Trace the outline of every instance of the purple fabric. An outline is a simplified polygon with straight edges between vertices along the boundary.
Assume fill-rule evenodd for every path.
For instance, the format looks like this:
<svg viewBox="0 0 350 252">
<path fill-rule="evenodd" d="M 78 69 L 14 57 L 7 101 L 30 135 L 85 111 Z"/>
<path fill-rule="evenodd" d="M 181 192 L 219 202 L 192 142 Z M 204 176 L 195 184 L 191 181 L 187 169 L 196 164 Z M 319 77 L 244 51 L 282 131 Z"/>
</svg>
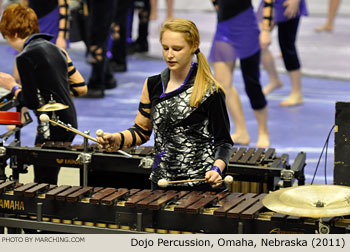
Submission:
<svg viewBox="0 0 350 252">
<path fill-rule="evenodd" d="M 209 62 L 223 62 L 234 61 L 237 57 L 241 59 L 246 58 L 252 55 L 257 52 L 260 48 L 259 43 L 259 30 L 256 17 L 252 7 L 238 15 L 228 20 L 218 22 L 209 57 Z"/>
<path fill-rule="evenodd" d="M 161 161 L 162 156 L 167 152 L 165 150 L 159 153 L 155 156 L 153 164 L 152 171 L 158 167 Z"/>
<path fill-rule="evenodd" d="M 38 20 L 39 24 L 40 32 L 43 33 L 51 34 L 53 37 L 50 41 L 55 44 L 58 36 L 59 28 L 59 18 L 60 16 L 59 11 L 59 7 L 58 7 L 52 11 L 45 16 L 41 18 Z M 69 45 L 67 40 L 67 48 L 69 48 Z"/>
<path fill-rule="evenodd" d="M 284 8 L 283 3 L 286 1 L 284 0 L 275 0 L 274 7 L 274 22 L 277 23 L 283 22 L 288 20 L 288 18 L 284 16 L 285 6 Z M 307 16 L 308 14 L 308 12 L 305 0 L 301 0 L 300 5 L 299 14 L 296 16 L 299 17 L 303 15 L 303 16 Z M 264 1 L 262 0 L 260 3 L 257 13 L 257 16 L 260 23 L 263 19 L 263 9 Z"/>
<path fill-rule="evenodd" d="M 192 72 L 194 64 L 196 63 L 192 62 L 191 67 L 188 74 L 187 75 L 184 81 L 181 85 L 181 86 L 174 90 L 168 93 L 165 92 L 165 86 L 162 79 L 162 82 L 163 92 L 160 97 L 161 98 L 163 98 L 177 91 L 177 90 L 181 90 L 183 86 L 187 83 L 188 79 L 190 76 Z"/>
</svg>

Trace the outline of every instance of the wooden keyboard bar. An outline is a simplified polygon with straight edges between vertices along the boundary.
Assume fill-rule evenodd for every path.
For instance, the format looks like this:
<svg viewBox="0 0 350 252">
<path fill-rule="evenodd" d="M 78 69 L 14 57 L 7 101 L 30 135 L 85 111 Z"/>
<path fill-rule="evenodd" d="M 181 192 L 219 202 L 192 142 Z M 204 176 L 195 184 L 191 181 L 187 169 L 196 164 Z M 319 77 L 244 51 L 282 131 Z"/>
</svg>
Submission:
<svg viewBox="0 0 350 252">
<path fill-rule="evenodd" d="M 218 200 L 218 201 L 222 200 L 231 194 L 230 192 L 221 192 L 217 194 L 216 195 L 216 196 Z"/>
<path fill-rule="evenodd" d="M 1 184 L 0 185 L 0 193 L 7 191 L 12 190 L 15 188 L 16 182 L 14 181 L 9 181 L 5 182 Z"/>
<path fill-rule="evenodd" d="M 275 152 L 275 149 L 274 148 L 270 148 L 265 152 L 264 159 L 264 160 L 269 159 L 271 159 L 273 156 Z"/>
<path fill-rule="evenodd" d="M 246 150 L 246 148 L 240 148 L 234 155 L 230 160 L 232 162 L 238 162 L 238 160 L 242 157 Z"/>
<path fill-rule="evenodd" d="M 240 216 L 240 212 L 241 213 L 252 205 L 256 202 L 260 200 L 257 198 L 249 198 L 242 202 L 238 205 L 232 209 L 227 212 L 227 218 L 237 218 Z"/>
<path fill-rule="evenodd" d="M 255 148 L 249 148 L 244 155 L 238 162 L 238 163 L 245 164 L 247 163 L 250 158 L 251 158 L 255 151 Z"/>
<path fill-rule="evenodd" d="M 233 155 L 237 152 L 238 148 L 234 147 L 232 150 L 232 156 L 231 157 L 233 157 Z"/>
<path fill-rule="evenodd" d="M 181 198 L 181 192 L 178 192 L 174 190 L 168 190 L 170 191 L 166 191 L 166 193 L 156 200 L 148 204 L 148 209 L 151 210 L 159 210 L 164 207 L 167 203 L 177 200 L 179 198 Z M 188 191 L 185 192 L 189 193 Z M 182 192 L 184 192 L 183 190 Z"/>
<path fill-rule="evenodd" d="M 232 197 L 228 196 L 229 200 L 228 198 L 227 201 L 225 201 L 223 205 L 214 211 L 214 215 L 217 216 L 226 216 L 227 211 L 228 211 L 232 208 L 239 204 L 241 202 L 245 200 L 245 198 L 244 197 L 240 197 L 237 195 L 232 195 Z"/>
<path fill-rule="evenodd" d="M 39 184 L 25 191 L 24 192 L 24 196 L 27 197 L 33 197 L 35 196 L 39 193 L 43 193 L 47 191 L 48 191 L 49 187 L 49 184 L 43 183 L 45 184 Z"/>
<path fill-rule="evenodd" d="M 24 185 L 23 185 L 19 187 L 14 190 L 14 195 L 19 196 L 23 196 L 24 192 L 25 191 L 37 185 L 37 183 L 29 183 Z"/>
<path fill-rule="evenodd" d="M 287 154 L 282 154 L 280 157 L 281 162 L 284 164 L 288 164 L 289 160 L 289 155 Z"/>
<path fill-rule="evenodd" d="M 152 190 L 148 189 L 144 189 L 146 190 L 143 190 L 130 197 L 129 198 L 125 203 L 125 206 L 131 208 L 136 206 L 136 203 L 143 200 L 152 194 Z"/>
<path fill-rule="evenodd" d="M 81 190 L 81 186 L 74 186 L 70 188 L 69 189 L 62 192 L 56 195 L 56 200 L 58 200 L 65 201 L 67 196 L 79 190 L 80 188 Z"/>
<path fill-rule="evenodd" d="M 216 203 L 218 199 L 217 199 L 216 195 L 209 195 L 205 197 L 200 199 L 200 200 L 186 208 L 186 213 L 191 214 L 197 214 L 201 213 L 205 206 L 206 206 L 209 204 L 214 204 Z"/>
<path fill-rule="evenodd" d="M 131 196 L 141 191 L 141 189 L 130 189 L 129 194 L 129 196 Z"/>
<path fill-rule="evenodd" d="M 219 199 L 218 205 L 222 206 L 225 203 L 233 199 L 233 198 L 237 198 L 242 196 L 244 194 L 239 192 L 235 192 L 233 193 L 228 193 L 230 194 L 226 197 L 220 200 Z"/>
<path fill-rule="evenodd" d="M 277 168 L 281 167 L 282 163 L 283 162 L 279 159 L 274 159 L 270 165 L 270 167 Z"/>
<path fill-rule="evenodd" d="M 252 206 L 246 210 L 242 213 L 240 214 L 240 218 L 245 219 L 251 219 L 255 218 L 258 214 L 260 210 L 264 208 L 264 206 L 261 201 L 258 201 Z"/>
<path fill-rule="evenodd" d="M 256 197 L 260 200 L 261 200 L 267 196 L 267 194 L 266 193 L 262 193 L 260 194 Z"/>
<path fill-rule="evenodd" d="M 179 200 L 176 207 L 175 206 L 174 211 L 179 212 L 185 212 L 187 207 L 193 204 L 199 200 L 203 197 L 203 192 L 196 191 L 192 191 L 194 192 L 191 192 L 187 195 Z"/>
<path fill-rule="evenodd" d="M 92 193 L 94 194 L 106 188 L 102 187 L 94 187 Z"/>
<path fill-rule="evenodd" d="M 129 196 L 131 194 L 128 189 L 124 188 L 119 188 L 121 189 L 117 189 L 117 191 L 106 197 L 101 200 L 101 204 L 108 205 L 114 205 L 116 201 L 122 198 Z"/>
<path fill-rule="evenodd" d="M 244 200 L 247 199 L 257 196 L 256 195 L 255 193 L 249 193 L 245 194 L 239 193 L 231 193 L 231 194 L 222 200 L 217 203 L 222 206 L 220 207 L 214 211 L 214 215 L 217 216 L 226 216 L 226 213 L 231 209 Z"/>
<path fill-rule="evenodd" d="M 252 219 L 256 217 L 260 210 L 264 208 L 264 206 L 261 200 L 268 194 L 261 194 L 257 197 L 259 200 L 259 201 L 251 207 L 244 211 L 240 216 L 243 219 Z"/>
<path fill-rule="evenodd" d="M 259 148 L 254 154 L 251 158 L 252 159 L 248 160 L 247 164 L 251 165 L 255 165 L 258 164 L 258 159 L 259 161 L 262 157 L 262 153 L 263 155 L 264 150 L 263 148 Z"/>
<path fill-rule="evenodd" d="M 61 185 L 63 186 L 59 186 L 51 190 L 46 193 L 45 198 L 51 200 L 51 199 L 55 199 L 56 195 L 72 187 L 67 185 Z"/>
<path fill-rule="evenodd" d="M 117 189 L 113 188 L 106 188 L 102 190 L 101 190 L 96 193 L 93 194 L 89 201 L 90 203 L 95 204 L 100 204 L 102 199 L 108 196 L 117 191 Z"/>
<path fill-rule="evenodd" d="M 136 203 L 136 207 L 142 209 L 146 209 L 150 203 L 158 199 L 164 195 L 165 193 L 165 191 L 163 190 L 155 190 L 151 195 L 143 200 L 140 201 Z"/>
<path fill-rule="evenodd" d="M 66 197 L 67 202 L 76 202 L 80 200 L 80 199 L 84 197 L 90 197 L 93 191 L 93 187 L 91 187 L 87 186 L 82 188 L 77 191 L 74 192 Z"/>
</svg>

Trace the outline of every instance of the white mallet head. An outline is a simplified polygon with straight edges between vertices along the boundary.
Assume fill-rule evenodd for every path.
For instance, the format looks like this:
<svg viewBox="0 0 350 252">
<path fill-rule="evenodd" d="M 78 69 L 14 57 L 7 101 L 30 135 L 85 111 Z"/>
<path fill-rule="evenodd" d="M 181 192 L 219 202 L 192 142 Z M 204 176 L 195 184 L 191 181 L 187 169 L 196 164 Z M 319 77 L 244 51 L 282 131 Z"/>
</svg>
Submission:
<svg viewBox="0 0 350 252">
<path fill-rule="evenodd" d="M 49 122 L 50 118 L 49 117 L 47 114 L 41 114 L 39 118 L 41 120 L 39 121 L 45 122 Z"/>
<path fill-rule="evenodd" d="M 167 187 L 169 183 L 168 182 L 166 179 L 160 179 L 157 184 L 158 184 L 158 186 L 163 188 Z"/>
<path fill-rule="evenodd" d="M 104 131 L 102 129 L 98 129 L 97 131 L 96 129 L 96 136 L 101 137 L 103 137 Z"/>
<path fill-rule="evenodd" d="M 225 175 L 224 182 L 227 184 L 231 184 L 233 181 L 233 177 L 231 175 L 227 175 L 226 177 Z"/>
</svg>

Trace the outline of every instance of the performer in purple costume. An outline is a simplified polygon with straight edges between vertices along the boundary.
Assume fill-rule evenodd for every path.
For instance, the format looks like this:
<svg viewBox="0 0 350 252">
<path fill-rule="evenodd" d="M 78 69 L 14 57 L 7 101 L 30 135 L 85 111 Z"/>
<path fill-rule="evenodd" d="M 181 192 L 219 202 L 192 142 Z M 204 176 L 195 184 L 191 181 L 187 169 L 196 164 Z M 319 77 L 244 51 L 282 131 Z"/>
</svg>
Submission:
<svg viewBox="0 0 350 252">
<path fill-rule="evenodd" d="M 267 125 L 267 103 L 259 82 L 260 74 L 259 65 L 260 59 L 259 30 L 256 17 L 250 0 L 243 1 L 241 0 L 217 0 L 213 1 L 218 13 L 218 20 L 217 27 L 210 54 L 209 59 L 213 64 L 216 79 L 222 84 L 226 92 L 226 104 L 235 126 L 235 131 L 231 136 L 233 140 L 236 144 L 247 145 L 250 143 L 250 137 L 247 129 L 240 99 L 237 91 L 232 84 L 236 58 L 239 58 L 246 91 L 255 115 L 258 125 L 258 138 L 256 144 L 257 147 L 266 148 L 270 143 Z"/>
<path fill-rule="evenodd" d="M 285 67 L 289 74 L 292 86 L 290 95 L 279 104 L 282 106 L 293 106 L 302 104 L 303 100 L 301 84 L 301 76 L 300 63 L 295 44 L 296 40 L 297 31 L 299 24 L 300 17 L 303 15 L 308 15 L 305 0 L 265 0 L 265 2 L 262 1 L 258 14 L 259 19 L 262 20 L 262 7 L 268 8 L 270 13 L 275 13 L 272 20 L 270 14 L 268 18 L 264 17 L 264 19 L 261 23 L 261 32 L 260 39 L 262 51 L 262 63 L 269 76 L 270 80 L 269 84 L 264 89 L 264 93 L 267 94 L 274 90 L 282 87 L 283 85 L 279 78 L 275 67 L 274 60 L 267 46 L 271 43 L 270 32 L 276 22 L 278 29 L 278 37 Z"/>
</svg>

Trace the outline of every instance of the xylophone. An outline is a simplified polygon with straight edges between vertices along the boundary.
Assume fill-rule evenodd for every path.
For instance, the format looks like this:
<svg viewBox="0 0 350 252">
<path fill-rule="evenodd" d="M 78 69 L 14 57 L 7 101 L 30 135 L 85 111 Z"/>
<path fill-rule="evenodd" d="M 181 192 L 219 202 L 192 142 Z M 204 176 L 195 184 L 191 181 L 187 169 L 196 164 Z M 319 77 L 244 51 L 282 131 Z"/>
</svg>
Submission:
<svg viewBox="0 0 350 252">
<path fill-rule="evenodd" d="M 280 187 L 286 187 L 290 186 L 297 180 L 299 185 L 304 184 L 304 170 L 306 158 L 306 153 L 299 152 L 292 165 L 289 165 L 289 154 L 283 154 L 279 157 L 273 148 L 266 149 L 246 148 L 235 148 L 226 171 L 227 174 L 233 176 L 234 182 L 232 185 L 232 191 L 247 193 L 266 193 L 277 189 Z M 118 153 L 112 153 L 102 152 L 95 143 L 89 146 L 88 151 L 91 155 L 88 172 L 88 185 L 92 186 L 138 188 L 143 189 L 151 187 L 148 178 L 153 162 L 154 151 L 152 146 L 143 146 L 126 150 L 132 157 L 132 159 Z M 56 165 L 62 167 L 70 167 L 82 169 L 83 163 L 76 159 L 83 150 L 83 147 L 79 145 L 72 146 L 66 143 L 48 142 L 40 147 L 28 147 L 11 145 L 3 147 L 3 151 L 0 151 L 0 168 L 5 164 L 7 159 L 11 159 L 11 167 L 20 172 L 25 172 L 24 166 L 32 164 L 39 164 Z"/>
<path fill-rule="evenodd" d="M 228 192 L 191 192 L 187 191 L 136 189 L 69 186 L 65 185 L 60 186 L 31 183 L 22 185 L 12 181 L 0 181 L 0 212 L 6 214 L 8 218 L 0 218 L 0 226 L 22 227 L 72 233 L 101 232 L 147 232 L 170 233 L 304 233 L 315 233 L 319 228 L 317 219 L 289 216 L 269 211 L 262 205 L 262 200 L 267 194 Z M 322 220 L 322 225 L 328 226 L 331 233 L 343 233 L 350 232 L 350 221 L 344 217 L 338 218 L 327 218 Z"/>
</svg>

